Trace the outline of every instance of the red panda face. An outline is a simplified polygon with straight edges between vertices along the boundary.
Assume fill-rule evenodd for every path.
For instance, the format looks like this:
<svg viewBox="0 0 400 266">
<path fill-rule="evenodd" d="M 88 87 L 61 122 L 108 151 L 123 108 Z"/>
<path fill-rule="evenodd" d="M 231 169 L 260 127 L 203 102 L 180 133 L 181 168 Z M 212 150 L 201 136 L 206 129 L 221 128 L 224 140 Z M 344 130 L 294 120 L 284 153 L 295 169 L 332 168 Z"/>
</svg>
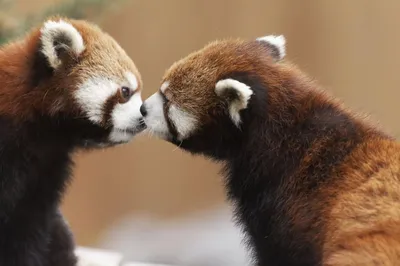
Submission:
<svg viewBox="0 0 400 266">
<path fill-rule="evenodd" d="M 162 138 L 176 143 L 186 148 L 195 138 L 204 145 L 214 141 L 219 142 L 224 138 L 220 133 L 228 131 L 228 138 L 232 138 L 236 132 L 240 132 L 244 122 L 243 117 L 243 111 L 249 107 L 251 99 L 255 97 L 251 82 L 243 81 L 253 76 L 261 81 L 266 80 L 259 77 L 273 74 L 277 64 L 285 55 L 285 40 L 283 36 L 268 36 L 253 41 L 229 40 L 215 42 L 175 63 L 164 75 L 160 89 L 143 103 L 141 109 L 144 119 L 149 131 Z"/>
<path fill-rule="evenodd" d="M 7 114 L 24 120 L 35 119 L 39 117 L 65 117 L 69 119 L 84 120 L 89 124 L 103 130 L 101 141 L 109 144 L 127 142 L 137 133 L 144 129 L 139 109 L 142 103 L 141 96 L 142 81 L 139 72 L 130 58 L 115 40 L 96 26 L 84 21 L 55 18 L 47 21 L 38 29 L 34 30 L 21 42 L 9 45 L 0 50 L 0 83 L 5 80 L 6 86 L 0 93 L 5 95 L 0 102 L 0 113 Z"/>
</svg>

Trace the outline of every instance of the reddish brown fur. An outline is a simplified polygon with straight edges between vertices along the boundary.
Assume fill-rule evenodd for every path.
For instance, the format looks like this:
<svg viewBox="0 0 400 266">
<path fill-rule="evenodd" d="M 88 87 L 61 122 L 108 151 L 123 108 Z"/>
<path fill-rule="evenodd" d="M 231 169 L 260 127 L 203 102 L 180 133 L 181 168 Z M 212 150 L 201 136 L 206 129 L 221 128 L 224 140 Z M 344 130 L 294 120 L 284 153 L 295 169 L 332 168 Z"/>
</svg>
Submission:
<svg viewBox="0 0 400 266">
<path fill-rule="evenodd" d="M 249 42 L 241 40 L 227 40 L 222 42 L 218 41 L 214 42 L 199 51 L 194 53 L 183 59 L 174 63 L 163 78 L 163 82 L 170 81 L 170 86 L 174 90 L 166 90 L 165 94 L 168 99 L 169 97 L 181 107 L 189 111 L 202 119 L 206 119 L 204 110 L 212 110 L 221 103 L 220 99 L 216 98 L 214 90 L 216 82 L 223 78 L 223 74 L 234 72 L 248 72 L 260 77 L 264 84 L 277 89 L 269 91 L 271 106 L 275 106 L 278 108 L 286 108 L 284 104 L 287 100 L 287 94 L 289 90 L 286 85 L 292 86 L 292 84 L 281 84 L 285 81 L 295 82 L 297 87 L 308 87 L 303 90 L 298 92 L 297 97 L 312 97 L 307 99 L 311 105 L 313 94 L 307 89 L 316 90 L 316 85 L 293 66 L 289 64 L 281 65 L 274 65 L 271 56 L 266 51 L 267 47 L 264 47 L 254 42 Z M 278 109 L 269 114 L 279 115 L 283 111 Z M 189 102 L 186 97 L 189 93 L 191 97 Z M 305 108 L 304 104 L 301 108 Z"/>
<path fill-rule="evenodd" d="M 324 250 L 324 256 L 327 261 L 326 265 L 397 265 L 400 261 L 400 149 L 400 145 L 394 141 L 370 138 L 356 149 L 339 168 L 338 172 L 345 174 L 347 178 L 335 188 L 335 192 L 339 194 L 336 200 L 331 204 L 331 208 L 327 211 L 328 223 L 328 232 Z"/>
<path fill-rule="evenodd" d="M 337 152 L 337 141 L 330 135 L 322 135 L 316 138 L 306 150 L 295 139 L 291 142 L 289 133 L 281 138 L 292 154 L 303 154 L 299 164 L 290 178 L 283 180 L 281 186 L 281 192 L 284 197 L 282 208 L 293 222 L 291 230 L 305 233 L 307 240 L 322 252 L 322 266 L 351 265 L 400 265 L 400 145 L 395 141 L 366 122 L 348 111 L 338 102 L 319 89 L 313 82 L 294 67 L 286 63 L 275 63 L 265 48 L 254 41 L 229 40 L 220 42 L 215 42 L 177 62 L 168 70 L 162 81 L 171 83 L 165 93 L 167 99 L 198 118 L 202 125 L 206 125 L 215 112 L 224 112 L 224 102 L 214 94 L 215 84 L 228 73 L 241 72 L 250 73 L 259 79 L 264 87 L 268 88 L 268 117 L 275 132 L 283 132 L 292 125 L 300 124 L 327 106 L 349 118 L 354 127 L 358 140 L 344 142 L 342 148 L 352 151 L 343 157 L 338 165 L 325 165 L 324 156 Z M 318 180 L 317 188 L 311 193 L 306 189 L 309 184 L 297 181 L 308 180 L 310 168 L 317 172 L 329 168 L 328 177 L 324 180 Z M 339 133 L 345 135 L 349 129 L 345 128 Z M 274 143 L 277 150 L 284 144 Z M 321 121 L 328 125 L 336 121 Z"/>
</svg>

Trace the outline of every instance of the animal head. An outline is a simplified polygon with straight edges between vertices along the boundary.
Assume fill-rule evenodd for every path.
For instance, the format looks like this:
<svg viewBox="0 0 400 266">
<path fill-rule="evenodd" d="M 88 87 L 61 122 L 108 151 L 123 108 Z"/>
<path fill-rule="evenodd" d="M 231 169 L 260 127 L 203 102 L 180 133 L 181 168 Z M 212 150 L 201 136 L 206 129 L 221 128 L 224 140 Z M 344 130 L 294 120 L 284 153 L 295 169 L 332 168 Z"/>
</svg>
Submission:
<svg viewBox="0 0 400 266">
<path fill-rule="evenodd" d="M 145 123 L 150 131 L 157 136 L 172 142 L 188 150 L 216 155 L 218 149 L 236 146 L 240 140 L 240 135 L 244 133 L 244 129 L 249 122 L 250 113 L 249 109 L 253 108 L 253 113 L 260 116 L 265 114 L 267 110 L 254 110 L 256 108 L 264 108 L 264 104 L 259 105 L 255 103 L 258 98 L 260 102 L 266 100 L 266 86 L 277 88 L 280 74 L 277 69 L 285 55 L 285 37 L 271 35 L 250 41 L 229 39 L 229 40 L 216 41 L 180 60 L 173 64 L 164 76 L 159 90 L 145 101 L 141 108 Z"/>
<path fill-rule="evenodd" d="M 73 125 L 75 120 L 81 124 L 77 130 L 93 141 L 105 144 L 115 144 L 129 141 L 134 135 L 143 129 L 143 125 L 139 109 L 142 103 L 141 96 L 142 82 L 141 77 L 135 65 L 126 53 L 114 39 L 95 25 L 84 21 L 56 17 L 49 19 L 39 27 L 33 30 L 21 41 L 9 44 L 0 49 L 0 96 L 0 114 L 12 117 L 19 122 L 49 120 L 62 125 L 64 120 Z M 96 137 L 85 134 L 85 126 L 96 133 Z"/>
</svg>

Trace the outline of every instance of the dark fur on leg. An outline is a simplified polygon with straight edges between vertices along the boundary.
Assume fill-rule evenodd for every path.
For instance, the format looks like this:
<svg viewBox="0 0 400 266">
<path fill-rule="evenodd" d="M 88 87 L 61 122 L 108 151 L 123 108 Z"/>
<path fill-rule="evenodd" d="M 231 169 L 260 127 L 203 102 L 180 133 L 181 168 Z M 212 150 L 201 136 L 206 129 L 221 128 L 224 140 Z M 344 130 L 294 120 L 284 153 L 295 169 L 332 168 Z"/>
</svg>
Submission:
<svg viewBox="0 0 400 266">
<path fill-rule="evenodd" d="M 49 265 L 66 266 L 73 266 L 77 264 L 77 259 L 74 252 L 75 248 L 75 244 L 73 236 L 71 231 L 62 214 L 58 211 L 54 219 L 52 227 L 51 240 L 49 244 Z"/>
</svg>

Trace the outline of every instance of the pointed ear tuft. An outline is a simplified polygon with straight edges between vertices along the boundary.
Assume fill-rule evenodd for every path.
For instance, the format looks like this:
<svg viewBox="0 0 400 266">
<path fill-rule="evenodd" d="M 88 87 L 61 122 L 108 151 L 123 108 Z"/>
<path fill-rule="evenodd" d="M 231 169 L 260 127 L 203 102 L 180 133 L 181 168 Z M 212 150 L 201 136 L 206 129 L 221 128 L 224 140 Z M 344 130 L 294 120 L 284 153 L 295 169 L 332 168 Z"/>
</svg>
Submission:
<svg viewBox="0 0 400 266">
<path fill-rule="evenodd" d="M 257 37 L 257 41 L 264 43 L 270 48 L 272 49 L 272 56 L 276 59 L 274 60 L 279 61 L 283 59 L 286 55 L 286 40 L 284 36 L 282 35 L 277 35 L 279 36 L 273 35 L 270 35 L 258 38 Z"/>
<path fill-rule="evenodd" d="M 249 100 L 253 92 L 249 86 L 243 83 L 233 79 L 224 79 L 217 82 L 215 87 L 215 91 L 217 95 L 227 101 L 229 106 L 229 113 L 232 120 L 234 124 L 235 124 L 238 128 L 241 122 L 240 111 L 247 108 Z"/>
<path fill-rule="evenodd" d="M 47 21 L 41 29 L 41 36 L 42 52 L 46 57 L 51 67 L 55 69 L 62 64 L 63 59 L 67 55 L 79 56 L 85 49 L 84 42 L 82 36 L 74 26 L 62 20 L 57 21 Z"/>
</svg>

